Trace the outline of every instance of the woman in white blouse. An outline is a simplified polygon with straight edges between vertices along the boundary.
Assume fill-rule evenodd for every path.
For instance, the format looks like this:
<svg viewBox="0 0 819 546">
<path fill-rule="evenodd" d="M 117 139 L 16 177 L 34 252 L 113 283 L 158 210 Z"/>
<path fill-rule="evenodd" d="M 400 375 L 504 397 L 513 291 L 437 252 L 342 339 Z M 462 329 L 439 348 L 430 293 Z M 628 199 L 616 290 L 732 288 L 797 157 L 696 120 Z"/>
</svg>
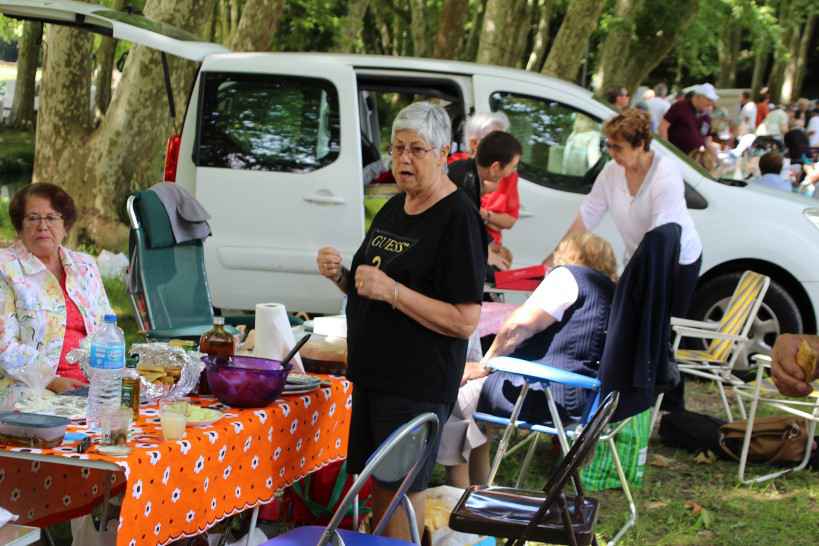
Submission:
<svg viewBox="0 0 819 546">
<path fill-rule="evenodd" d="M 607 149 L 612 158 L 598 176 L 591 191 L 584 200 L 577 215 L 566 236 L 592 230 L 600 223 L 606 212 L 610 212 L 625 245 L 624 265 L 627 263 L 646 233 L 656 227 L 671 222 L 679 224 L 682 229 L 679 267 L 675 274 L 671 316 L 684 317 L 688 312 L 699 274 L 702 260 L 702 244 L 686 205 L 684 194 L 685 188 L 681 174 L 672 159 L 657 154 L 649 149 L 652 137 L 649 113 L 631 108 L 608 120 L 603 126 Z M 664 402 L 664 409 L 672 410 L 684 407 L 682 386 L 677 390 L 667 393 Z M 544 263 L 552 264 L 551 254 Z"/>
</svg>

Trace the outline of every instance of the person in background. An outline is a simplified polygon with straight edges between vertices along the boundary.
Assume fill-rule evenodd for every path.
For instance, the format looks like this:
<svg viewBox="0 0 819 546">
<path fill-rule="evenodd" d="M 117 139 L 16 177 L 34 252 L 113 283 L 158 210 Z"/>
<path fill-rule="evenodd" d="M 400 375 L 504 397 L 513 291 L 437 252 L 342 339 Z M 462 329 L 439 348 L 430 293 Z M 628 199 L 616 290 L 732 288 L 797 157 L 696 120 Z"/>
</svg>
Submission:
<svg viewBox="0 0 819 546">
<path fill-rule="evenodd" d="M 756 128 L 757 105 L 751 100 L 751 95 L 749 91 L 742 91 L 740 102 L 739 125 L 739 136 L 754 132 Z"/>
<path fill-rule="evenodd" d="M 676 146 L 686 155 L 701 146 L 711 147 L 710 136 L 710 118 L 705 119 L 704 115 L 710 112 L 719 98 L 713 86 L 709 82 L 692 87 L 691 92 L 691 97 L 673 104 L 666 113 L 660 124 L 659 135 Z M 707 124 L 708 128 L 703 126 Z"/>
<path fill-rule="evenodd" d="M 809 119 L 806 127 L 806 131 L 809 141 L 811 147 L 815 148 L 819 148 L 819 105 L 817 105 Z"/>
<path fill-rule="evenodd" d="M 796 117 L 789 118 L 789 130 L 785 133 L 783 138 L 788 157 L 792 165 L 805 163 L 811 156 L 810 144 L 809 139 L 804 129 L 804 116 L 800 118 Z"/>
<path fill-rule="evenodd" d="M 393 121 L 391 141 L 392 172 L 402 192 L 394 196 L 380 209 L 352 261 L 350 271 L 343 266 L 340 251 L 328 246 L 318 250 L 317 270 L 347 295 L 348 378 L 354 383 L 347 463 L 350 474 L 361 472 L 371 454 L 396 428 L 423 413 L 432 412 L 445 424 L 456 399 L 466 357 L 467 340 L 478 325 L 485 275 L 487 242 L 482 222 L 474 202 L 446 176 L 446 164 L 451 138 L 451 123 L 445 109 L 427 102 L 417 102 L 401 110 Z M 424 525 L 424 493 L 436 462 L 430 457 L 410 488 L 409 496 L 420 524 Z M 395 484 L 376 481 L 373 494 L 374 518 L 379 521 L 394 493 Z M 405 516 L 399 510 L 388 525 L 387 536 L 410 540 Z M 433 441 L 437 450 L 440 432 Z"/>
<path fill-rule="evenodd" d="M 599 225 L 606 213 L 610 212 L 625 245 L 624 265 L 627 263 L 647 232 L 666 223 L 678 223 L 682 229 L 679 267 L 674 273 L 675 292 L 672 298 L 671 316 L 686 317 L 697 282 L 702 261 L 702 244 L 686 204 L 682 175 L 672 159 L 653 152 L 650 147 L 652 137 L 649 114 L 635 109 L 629 109 L 610 119 L 603 125 L 603 132 L 607 139 L 606 146 L 612 158 L 597 177 L 590 193 L 584 198 L 579 211 L 566 236 L 592 230 Z M 678 388 L 667 393 L 662 406 L 668 411 L 684 409 L 684 388 L 682 380 Z M 547 266 L 552 263 L 553 255 L 549 255 L 544 262 Z"/>
<path fill-rule="evenodd" d="M 784 135 L 788 130 L 789 118 L 788 114 L 779 104 L 768 103 L 770 110 L 764 119 L 762 123 L 758 125 L 756 132 L 756 136 L 767 136 L 772 138 L 779 145 L 781 149 L 784 149 Z"/>
<path fill-rule="evenodd" d="M 78 365 L 69 364 L 65 359 L 69 351 L 78 347 L 85 337 L 94 333 L 103 322 L 104 315 L 112 312 L 96 262 L 91 256 L 65 248 L 62 243 L 77 219 L 76 205 L 70 195 L 58 186 L 48 183 L 33 183 L 18 191 L 10 201 L 9 214 L 18 238 L 10 247 L 0 250 L 0 368 L 16 379 L 29 368 L 34 367 L 44 373 L 57 373 L 47 387 L 58 394 L 88 383 Z"/>
<path fill-rule="evenodd" d="M 759 167 L 761 174 L 753 183 L 773 189 L 790 192 L 792 191 L 792 186 L 790 182 L 784 178 L 781 174 L 783 167 L 783 158 L 781 154 L 775 151 L 769 151 L 762 156 L 759 161 Z"/>
<path fill-rule="evenodd" d="M 620 112 L 629 107 L 630 98 L 628 90 L 623 87 L 615 87 L 607 90 L 605 95 L 607 101 L 616 111 Z"/>
<path fill-rule="evenodd" d="M 757 128 L 764 121 L 767 116 L 769 112 L 769 103 L 770 101 L 768 89 L 769 88 L 765 87 L 760 90 L 757 102 L 756 103 L 757 110 L 755 124 Z"/>
<path fill-rule="evenodd" d="M 494 251 L 500 251 L 496 248 L 502 244 L 502 231 L 512 228 L 518 219 L 520 210 L 520 203 L 518 191 L 518 174 L 516 170 L 498 180 L 496 188 L 492 191 L 486 191 L 481 194 L 480 203 L 480 213 L 486 224 L 487 230 L 495 247 Z M 451 165 L 455 162 L 474 158 L 480 143 L 487 135 L 495 131 L 507 132 L 510 126 L 508 117 L 502 112 L 485 113 L 481 112 L 470 116 L 465 125 L 464 135 L 466 143 L 466 151 L 450 155 L 448 161 Z"/>
<path fill-rule="evenodd" d="M 502 326 L 487 353 L 480 361 L 467 362 L 453 414 L 445 426 L 437 461 L 446 466 L 448 484 L 464 488 L 471 484 L 486 484 L 489 472 L 489 442 L 472 418 L 476 410 L 500 416 L 510 416 L 522 384 L 520 378 L 499 372 L 490 373 L 483 363 L 497 356 L 510 355 L 520 348 L 528 355 L 535 355 L 544 364 L 590 377 L 596 377 L 604 343 L 615 286 L 617 266 L 613 250 L 609 242 L 589 232 L 569 236 L 561 242 L 554 254 L 554 267 L 522 306 L 515 310 Z M 579 419 L 589 404 L 593 393 L 586 389 L 551 386 L 560 412 L 568 419 Z M 539 423 L 550 420 L 542 385 L 531 385 L 521 416 L 528 421 Z"/>
<path fill-rule="evenodd" d="M 654 86 L 654 97 L 646 101 L 651 118 L 652 131 L 656 133 L 659 129 L 660 124 L 665 114 L 671 106 L 671 104 L 667 98 L 668 91 L 666 83 L 661 82 Z"/>
</svg>

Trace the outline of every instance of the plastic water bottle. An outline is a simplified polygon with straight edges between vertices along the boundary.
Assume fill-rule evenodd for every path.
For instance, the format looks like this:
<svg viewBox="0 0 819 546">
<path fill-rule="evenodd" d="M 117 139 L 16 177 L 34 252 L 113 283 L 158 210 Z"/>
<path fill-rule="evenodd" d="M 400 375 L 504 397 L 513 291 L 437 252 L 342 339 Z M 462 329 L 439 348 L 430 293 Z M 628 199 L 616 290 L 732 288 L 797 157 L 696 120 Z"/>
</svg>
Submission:
<svg viewBox="0 0 819 546">
<path fill-rule="evenodd" d="M 123 332 L 117 325 L 117 315 L 109 314 L 104 316 L 104 322 L 100 329 L 93 335 L 90 346 L 89 366 L 91 371 L 87 411 L 87 425 L 91 431 L 100 431 L 100 418 L 107 412 L 119 408 L 121 401 L 122 378 L 125 366 L 125 340 Z"/>
</svg>

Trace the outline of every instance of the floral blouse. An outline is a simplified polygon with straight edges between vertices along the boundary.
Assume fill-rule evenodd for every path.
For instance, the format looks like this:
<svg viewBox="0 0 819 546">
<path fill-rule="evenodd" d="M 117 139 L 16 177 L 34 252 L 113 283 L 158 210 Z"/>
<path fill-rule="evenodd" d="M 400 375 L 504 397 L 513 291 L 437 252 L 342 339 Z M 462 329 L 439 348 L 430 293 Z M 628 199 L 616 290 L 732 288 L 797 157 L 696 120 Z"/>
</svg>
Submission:
<svg viewBox="0 0 819 546">
<path fill-rule="evenodd" d="M 62 348 L 66 327 L 67 316 L 65 299 L 59 281 L 38 258 L 31 254 L 21 242 L 17 241 L 10 247 L 0 250 L 0 367 L 13 376 L 22 368 L 35 364 L 41 369 L 47 365 L 56 371 Z M 92 257 L 60 246 L 59 253 L 66 276 L 66 291 L 79 309 L 87 332 L 91 334 L 102 324 L 104 315 L 112 312 L 97 265 Z"/>
</svg>

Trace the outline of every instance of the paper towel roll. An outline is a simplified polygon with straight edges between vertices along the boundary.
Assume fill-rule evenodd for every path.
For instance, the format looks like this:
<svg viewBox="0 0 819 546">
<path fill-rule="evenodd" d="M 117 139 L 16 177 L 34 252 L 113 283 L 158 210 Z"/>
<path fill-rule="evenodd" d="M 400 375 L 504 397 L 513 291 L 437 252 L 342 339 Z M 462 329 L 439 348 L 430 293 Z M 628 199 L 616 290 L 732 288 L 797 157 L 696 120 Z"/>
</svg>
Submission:
<svg viewBox="0 0 819 546">
<path fill-rule="evenodd" d="M 294 337 L 289 322 L 285 306 L 279 303 L 264 303 L 256 305 L 255 326 L 256 334 L 254 355 L 265 358 L 280 360 L 290 351 L 295 344 Z M 300 357 L 297 353 L 292 360 L 293 371 L 304 373 L 302 362 Z"/>
</svg>

